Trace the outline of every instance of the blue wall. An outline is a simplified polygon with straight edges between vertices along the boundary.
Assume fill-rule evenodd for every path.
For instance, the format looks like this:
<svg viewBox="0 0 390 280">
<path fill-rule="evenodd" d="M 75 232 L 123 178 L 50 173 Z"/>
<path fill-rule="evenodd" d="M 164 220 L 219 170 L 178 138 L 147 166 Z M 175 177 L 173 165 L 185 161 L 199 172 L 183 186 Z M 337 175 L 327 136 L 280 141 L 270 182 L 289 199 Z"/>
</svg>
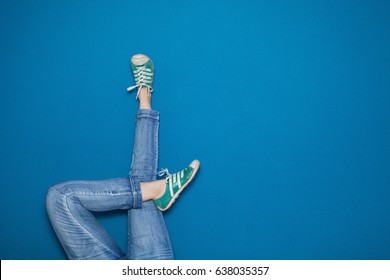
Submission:
<svg viewBox="0 0 390 280">
<path fill-rule="evenodd" d="M 389 1 L 281 1 L 124 1 L 23 1 L 6 0 L 0 2 L 1 53 L 0 168 L 1 204 L 0 259 L 61 259 L 66 258 L 47 220 L 44 203 L 47 189 L 54 184 L 69 179 L 99 179 L 126 176 L 130 165 L 137 102 L 134 95 L 126 95 L 126 88 L 133 84 L 128 62 L 132 54 L 143 52 L 153 59 L 157 68 L 153 106 L 161 112 L 160 165 L 175 171 L 197 157 L 203 165 L 196 181 L 165 216 L 177 259 L 390 259 L 390 16 Z M 126 242 L 126 216 L 124 212 L 101 214 L 99 218 L 123 248 Z"/>
</svg>

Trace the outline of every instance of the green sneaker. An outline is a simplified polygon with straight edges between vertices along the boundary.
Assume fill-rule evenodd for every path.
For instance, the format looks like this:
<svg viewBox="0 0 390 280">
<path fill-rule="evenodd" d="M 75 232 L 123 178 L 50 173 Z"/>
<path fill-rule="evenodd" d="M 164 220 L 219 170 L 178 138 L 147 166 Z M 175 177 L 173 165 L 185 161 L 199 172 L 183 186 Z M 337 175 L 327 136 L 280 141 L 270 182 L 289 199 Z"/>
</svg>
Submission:
<svg viewBox="0 0 390 280">
<path fill-rule="evenodd" d="M 134 76 L 135 82 L 136 85 L 130 87 L 126 89 L 131 92 L 133 89 L 138 88 L 138 91 L 136 97 L 137 99 L 142 87 L 149 87 L 149 94 L 153 92 L 154 74 L 154 65 L 151 59 L 145 55 L 141 54 L 136 54 L 131 59 L 131 65 Z"/>
<path fill-rule="evenodd" d="M 168 170 L 163 170 L 169 175 L 166 179 L 166 189 L 163 195 L 159 198 L 154 201 L 157 207 L 162 211 L 168 210 L 172 205 L 178 197 L 179 195 L 184 189 L 192 180 L 199 169 L 200 163 L 198 160 L 194 160 L 190 165 L 180 172 L 173 174 L 169 174 Z"/>
</svg>

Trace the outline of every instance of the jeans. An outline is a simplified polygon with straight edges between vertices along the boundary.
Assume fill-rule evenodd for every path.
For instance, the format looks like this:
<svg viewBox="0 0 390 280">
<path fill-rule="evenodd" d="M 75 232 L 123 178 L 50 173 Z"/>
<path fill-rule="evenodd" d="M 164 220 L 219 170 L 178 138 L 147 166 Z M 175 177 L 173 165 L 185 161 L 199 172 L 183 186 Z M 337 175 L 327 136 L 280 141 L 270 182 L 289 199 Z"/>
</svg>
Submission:
<svg viewBox="0 0 390 280">
<path fill-rule="evenodd" d="M 46 204 L 48 215 L 54 229 L 69 259 L 173 259 L 173 253 L 167 229 L 161 211 L 158 210 L 153 201 L 142 202 L 142 196 L 140 186 L 140 182 L 155 180 L 157 176 L 159 113 L 153 110 L 140 109 L 137 114 L 135 136 L 131 169 L 128 177 L 96 181 L 69 181 L 51 187 L 47 193 Z M 95 211 L 109 211 L 118 209 L 128 210 L 128 241 L 126 254 L 124 253 L 91 213 Z"/>
</svg>

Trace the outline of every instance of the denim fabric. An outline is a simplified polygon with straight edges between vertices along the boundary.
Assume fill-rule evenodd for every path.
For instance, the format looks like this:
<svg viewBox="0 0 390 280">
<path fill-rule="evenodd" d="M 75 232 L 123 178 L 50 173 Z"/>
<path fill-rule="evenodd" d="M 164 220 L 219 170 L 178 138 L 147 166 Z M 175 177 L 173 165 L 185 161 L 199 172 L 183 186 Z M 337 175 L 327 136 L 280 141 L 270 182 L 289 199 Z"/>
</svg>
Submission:
<svg viewBox="0 0 390 280">
<path fill-rule="evenodd" d="M 69 181 L 54 186 L 49 189 L 46 199 L 47 212 L 53 227 L 69 259 L 173 259 L 173 254 L 169 237 L 162 214 L 157 208 L 152 200 L 142 203 L 142 196 L 140 186 L 140 181 L 150 181 L 156 179 L 158 158 L 158 140 L 159 112 L 151 110 L 140 110 L 137 115 L 132 167 L 128 178 L 120 178 L 96 181 Z M 118 209 L 128 210 L 129 223 L 128 228 L 128 246 L 126 255 L 124 253 L 97 220 L 91 212 L 98 211 L 108 211 Z"/>
</svg>

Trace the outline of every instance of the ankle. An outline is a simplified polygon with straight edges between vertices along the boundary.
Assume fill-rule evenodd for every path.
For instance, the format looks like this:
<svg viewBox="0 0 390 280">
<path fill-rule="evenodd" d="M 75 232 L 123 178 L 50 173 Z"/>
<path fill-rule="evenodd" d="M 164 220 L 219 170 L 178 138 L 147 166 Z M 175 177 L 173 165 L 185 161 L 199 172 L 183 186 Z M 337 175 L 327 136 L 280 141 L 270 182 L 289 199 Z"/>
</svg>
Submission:
<svg viewBox="0 0 390 280">
<path fill-rule="evenodd" d="M 154 199 L 154 200 L 158 199 L 164 195 L 166 188 L 166 180 L 164 179 L 155 181 L 156 183 L 156 195 Z"/>
<path fill-rule="evenodd" d="M 146 88 L 142 88 L 140 92 L 138 97 L 140 104 L 140 109 L 152 109 L 151 104 L 151 95 L 149 89 L 150 88 L 144 87 Z"/>
</svg>

